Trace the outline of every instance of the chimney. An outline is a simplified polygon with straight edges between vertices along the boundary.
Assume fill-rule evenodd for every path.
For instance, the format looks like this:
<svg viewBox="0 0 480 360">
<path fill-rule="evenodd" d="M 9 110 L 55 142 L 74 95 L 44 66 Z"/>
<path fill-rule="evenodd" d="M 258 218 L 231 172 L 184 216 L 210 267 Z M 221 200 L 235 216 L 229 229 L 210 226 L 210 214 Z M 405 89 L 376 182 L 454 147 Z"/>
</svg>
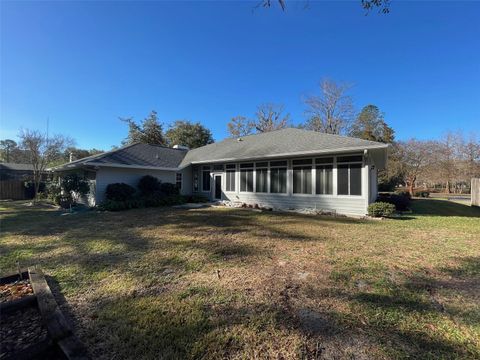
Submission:
<svg viewBox="0 0 480 360">
<path fill-rule="evenodd" d="M 173 146 L 174 149 L 187 150 L 189 150 L 189 147 L 188 146 L 180 145 L 177 144 Z"/>
<path fill-rule="evenodd" d="M 70 152 L 69 155 L 69 162 L 72 162 L 73 160 L 73 152 Z"/>
</svg>

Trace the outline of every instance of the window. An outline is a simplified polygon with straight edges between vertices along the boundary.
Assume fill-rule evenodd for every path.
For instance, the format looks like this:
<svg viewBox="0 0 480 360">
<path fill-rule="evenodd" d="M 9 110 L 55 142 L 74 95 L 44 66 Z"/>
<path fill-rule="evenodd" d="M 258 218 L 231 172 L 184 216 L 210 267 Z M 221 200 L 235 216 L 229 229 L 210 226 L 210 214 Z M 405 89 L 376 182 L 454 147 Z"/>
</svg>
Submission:
<svg viewBox="0 0 480 360">
<path fill-rule="evenodd" d="M 182 187 L 182 173 L 176 173 L 176 187 L 179 189 L 183 188 Z"/>
<path fill-rule="evenodd" d="M 344 164 L 338 165 L 337 178 L 337 187 L 339 195 L 361 195 L 362 182 L 361 178 L 361 174 L 362 164 L 357 163 L 355 164 Z"/>
<path fill-rule="evenodd" d="M 240 164 L 240 191 L 243 192 L 253 192 L 253 180 L 254 174 L 253 167 L 253 163 L 247 163 L 245 164 Z"/>
<path fill-rule="evenodd" d="M 256 166 L 256 186 L 255 191 L 257 192 L 261 192 L 265 193 L 268 192 L 268 163 L 264 162 L 266 163 L 257 163 Z"/>
<path fill-rule="evenodd" d="M 213 168 L 214 171 L 222 171 L 224 170 L 224 166 L 222 165 L 214 165 Z"/>
<path fill-rule="evenodd" d="M 355 155 L 353 156 L 345 156 L 337 157 L 337 163 L 354 162 L 362 162 L 363 160 L 363 156 L 361 155 Z"/>
<path fill-rule="evenodd" d="M 270 164 L 270 193 L 286 193 L 287 185 L 287 161 L 271 161 Z"/>
<path fill-rule="evenodd" d="M 228 165 L 227 164 L 226 179 L 226 191 L 234 192 L 235 190 L 235 173 L 236 175 L 235 169 L 235 165 L 233 165 L 233 169 L 228 167 L 230 166 Z"/>
<path fill-rule="evenodd" d="M 204 166 L 202 169 L 202 190 L 206 192 L 209 191 L 210 191 L 210 167 L 208 166 Z"/>
<path fill-rule="evenodd" d="M 333 165 L 321 165 L 323 166 L 316 165 L 316 194 L 333 194 Z"/>
<path fill-rule="evenodd" d="M 226 167 L 227 171 L 228 169 L 232 169 L 235 170 L 236 169 L 236 165 L 234 164 L 227 164 Z"/>
<path fill-rule="evenodd" d="M 312 166 L 294 166 L 293 169 L 293 194 L 312 194 Z"/>
<path fill-rule="evenodd" d="M 196 192 L 199 190 L 199 177 L 198 170 L 194 172 L 193 179 L 193 191 Z"/>
</svg>

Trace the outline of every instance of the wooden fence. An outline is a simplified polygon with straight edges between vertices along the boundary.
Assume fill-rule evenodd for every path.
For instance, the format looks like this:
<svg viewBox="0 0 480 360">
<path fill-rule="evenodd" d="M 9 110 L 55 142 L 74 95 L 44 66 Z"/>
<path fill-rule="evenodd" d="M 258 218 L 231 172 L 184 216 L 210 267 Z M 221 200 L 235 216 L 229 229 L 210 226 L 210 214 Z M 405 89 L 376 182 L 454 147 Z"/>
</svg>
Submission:
<svg viewBox="0 0 480 360">
<path fill-rule="evenodd" d="M 22 200 L 27 199 L 26 193 L 24 185 L 24 181 L 20 180 L 2 180 L 0 183 L 0 199 L 3 200 L 7 199 L 16 200 Z"/>
<path fill-rule="evenodd" d="M 471 205 L 474 206 L 480 206 L 480 178 L 472 178 L 471 183 Z"/>
</svg>

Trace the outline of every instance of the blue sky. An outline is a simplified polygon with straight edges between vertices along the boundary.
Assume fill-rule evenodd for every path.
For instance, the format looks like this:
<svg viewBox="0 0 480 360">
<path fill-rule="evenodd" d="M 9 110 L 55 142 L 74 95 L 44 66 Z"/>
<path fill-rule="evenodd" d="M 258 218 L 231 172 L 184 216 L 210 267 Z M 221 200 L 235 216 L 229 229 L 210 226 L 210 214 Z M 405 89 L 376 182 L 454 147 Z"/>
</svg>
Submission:
<svg viewBox="0 0 480 360">
<path fill-rule="evenodd" d="M 125 138 L 127 128 L 117 118 L 131 116 L 140 121 L 154 108 L 165 123 L 180 119 L 199 121 L 212 130 L 215 140 L 226 137 L 226 123 L 235 115 L 252 116 L 258 104 L 266 102 L 282 103 L 296 124 L 305 120 L 303 97 L 318 92 L 318 83 L 323 77 L 353 83 L 352 95 L 357 108 L 372 103 L 380 107 L 399 138 L 437 138 L 447 130 L 480 131 L 480 2 L 403 2 L 392 0 L 390 15 L 373 13 L 367 16 L 357 2 L 310 2 L 306 11 L 302 2 L 287 1 L 287 12 L 282 12 L 277 8 L 252 10 L 256 2 L 86 2 L 1 2 L 1 9 L 0 138 L 15 138 L 20 127 L 43 129 L 50 118 L 50 131 L 72 136 L 79 147 L 108 149 Z"/>
</svg>

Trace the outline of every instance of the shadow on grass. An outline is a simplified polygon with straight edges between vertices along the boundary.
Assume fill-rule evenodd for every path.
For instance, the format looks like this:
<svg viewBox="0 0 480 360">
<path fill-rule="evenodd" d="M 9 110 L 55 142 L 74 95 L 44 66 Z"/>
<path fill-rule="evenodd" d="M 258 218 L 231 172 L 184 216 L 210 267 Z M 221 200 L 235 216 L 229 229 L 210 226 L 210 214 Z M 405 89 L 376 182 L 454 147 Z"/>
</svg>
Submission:
<svg viewBox="0 0 480 360">
<path fill-rule="evenodd" d="M 442 216 L 475 217 L 480 217 L 480 207 L 475 207 L 469 206 L 446 200 L 432 199 L 413 199 L 412 202 L 412 209 L 415 215 Z"/>
</svg>

